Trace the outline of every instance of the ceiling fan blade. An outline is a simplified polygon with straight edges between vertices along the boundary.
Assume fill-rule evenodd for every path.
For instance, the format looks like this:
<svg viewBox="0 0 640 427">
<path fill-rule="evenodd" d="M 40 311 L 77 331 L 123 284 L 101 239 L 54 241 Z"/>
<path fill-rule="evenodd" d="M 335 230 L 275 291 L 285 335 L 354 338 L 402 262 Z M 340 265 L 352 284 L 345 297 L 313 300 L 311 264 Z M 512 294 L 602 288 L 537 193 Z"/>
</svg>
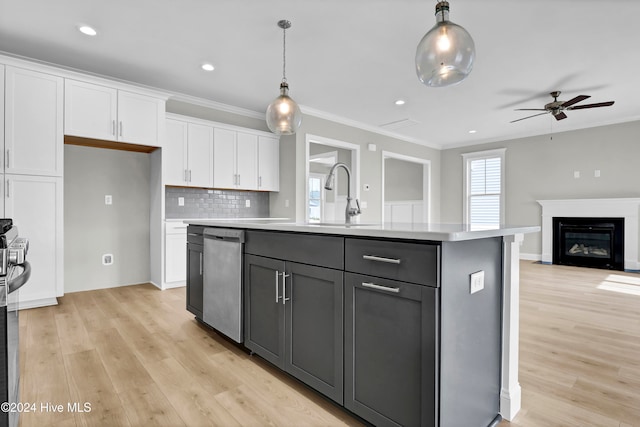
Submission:
<svg viewBox="0 0 640 427">
<path fill-rule="evenodd" d="M 560 112 L 560 113 L 554 115 L 554 116 L 558 121 L 567 118 L 567 116 L 564 112 Z"/>
<path fill-rule="evenodd" d="M 522 109 L 516 109 L 513 111 L 547 111 L 546 109 L 542 108 L 543 109 L 537 108 L 526 108 Z"/>
<path fill-rule="evenodd" d="M 578 106 L 572 106 L 567 108 L 567 110 L 574 110 L 590 108 L 603 107 L 609 106 L 613 105 L 615 101 L 607 101 L 609 102 L 604 102 L 591 104 L 587 104 Z"/>
<path fill-rule="evenodd" d="M 541 113 L 526 117 L 514 120 L 509 123 L 512 123 L 517 122 L 523 120 L 534 117 L 546 114 L 548 113 L 546 112 L 542 113 Z"/>
<path fill-rule="evenodd" d="M 584 95 L 580 95 L 563 103 L 561 106 L 566 108 L 577 103 L 589 98 L 591 96 Z"/>
</svg>

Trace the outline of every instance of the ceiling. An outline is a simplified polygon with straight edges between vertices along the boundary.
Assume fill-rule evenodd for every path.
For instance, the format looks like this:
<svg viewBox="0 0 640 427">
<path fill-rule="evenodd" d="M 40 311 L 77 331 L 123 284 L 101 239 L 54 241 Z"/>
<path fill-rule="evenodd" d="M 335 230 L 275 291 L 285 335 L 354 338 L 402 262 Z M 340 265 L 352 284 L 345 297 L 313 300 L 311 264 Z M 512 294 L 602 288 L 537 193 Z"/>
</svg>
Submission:
<svg viewBox="0 0 640 427">
<path fill-rule="evenodd" d="M 428 88 L 417 80 L 414 64 L 415 48 L 422 37 L 434 24 L 435 0 L 100 0 L 0 0 L 0 51 L 10 53 L 222 103 L 262 114 L 277 95 L 282 73 L 282 31 L 276 21 L 285 18 L 293 22 L 287 33 L 287 75 L 291 95 L 302 107 L 304 113 L 339 118 L 344 122 L 392 132 L 406 139 L 439 148 L 444 148 L 558 132 L 640 119 L 640 51 L 637 44 L 640 39 L 640 2 L 636 0 L 450 0 L 450 20 L 465 27 L 475 40 L 477 59 L 470 77 L 458 85 L 445 88 Z M 510 124 L 531 112 L 515 112 L 514 108 L 540 108 L 550 100 L 549 91 L 562 90 L 561 101 L 582 94 L 593 96 L 586 103 L 616 100 L 612 107 L 567 112 L 568 118 L 558 122 L 549 114 Z M 79 24 L 93 25 L 99 35 L 89 38 L 76 30 Z M 392 130 L 379 125 L 400 121 L 407 126 Z M 205 73 L 199 66 L 210 61 L 217 69 Z M 405 99 L 406 105 L 395 106 L 396 99 Z"/>
</svg>

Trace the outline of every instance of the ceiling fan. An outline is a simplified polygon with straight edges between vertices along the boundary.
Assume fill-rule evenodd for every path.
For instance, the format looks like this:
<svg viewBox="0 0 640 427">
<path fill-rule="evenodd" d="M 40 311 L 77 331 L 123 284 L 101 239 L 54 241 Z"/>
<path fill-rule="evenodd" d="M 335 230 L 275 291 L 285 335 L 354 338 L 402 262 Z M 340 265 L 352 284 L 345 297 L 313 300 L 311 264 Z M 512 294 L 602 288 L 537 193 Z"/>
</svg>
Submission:
<svg viewBox="0 0 640 427">
<path fill-rule="evenodd" d="M 547 104 L 542 108 L 535 109 L 535 108 L 516 109 L 515 111 L 543 111 L 543 112 L 515 120 L 509 122 L 512 123 L 545 114 L 550 113 L 558 120 L 562 120 L 568 117 L 567 116 L 564 111 L 610 106 L 614 104 L 614 101 L 580 105 L 573 105 L 591 97 L 587 95 L 579 95 L 567 101 L 557 101 L 561 93 L 560 91 L 554 91 L 549 94 L 554 98 L 554 101 Z"/>
</svg>

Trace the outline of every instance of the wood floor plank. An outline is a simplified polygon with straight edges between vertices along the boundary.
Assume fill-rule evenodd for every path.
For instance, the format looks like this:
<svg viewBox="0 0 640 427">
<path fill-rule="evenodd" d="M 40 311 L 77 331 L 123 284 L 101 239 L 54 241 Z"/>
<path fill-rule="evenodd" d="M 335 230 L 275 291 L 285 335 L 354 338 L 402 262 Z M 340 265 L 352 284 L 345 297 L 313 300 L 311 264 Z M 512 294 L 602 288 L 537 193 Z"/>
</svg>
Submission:
<svg viewBox="0 0 640 427">
<path fill-rule="evenodd" d="M 200 382 L 177 361 L 172 358 L 148 364 L 146 368 L 158 386 L 167 397 L 184 422 L 190 426 L 227 426 L 231 427 L 240 425 L 236 419 L 214 398 L 215 394 L 210 393 L 201 386 Z"/>
<path fill-rule="evenodd" d="M 144 386 L 132 388 L 119 394 L 124 404 L 124 409 L 132 426 L 176 427 L 186 426 L 174 408 L 160 390 L 155 383 L 150 383 Z"/>
<path fill-rule="evenodd" d="M 125 341 L 120 334 L 115 328 L 98 330 L 91 333 L 91 339 L 99 355 L 103 365 L 117 393 L 123 393 L 132 388 L 150 385 L 153 381 L 138 358 L 132 352 L 132 348 Z"/>
</svg>

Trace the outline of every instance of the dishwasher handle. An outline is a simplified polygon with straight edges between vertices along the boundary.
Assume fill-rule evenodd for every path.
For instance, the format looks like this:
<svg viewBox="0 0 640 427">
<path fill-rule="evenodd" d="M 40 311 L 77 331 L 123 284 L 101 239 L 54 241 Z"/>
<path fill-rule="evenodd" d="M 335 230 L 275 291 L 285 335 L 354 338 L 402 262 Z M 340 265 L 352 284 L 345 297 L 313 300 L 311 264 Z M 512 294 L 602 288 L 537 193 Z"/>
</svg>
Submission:
<svg viewBox="0 0 640 427">
<path fill-rule="evenodd" d="M 233 242 L 244 243 L 245 239 L 245 230 L 231 229 L 216 228 L 210 227 L 212 228 L 205 228 L 203 233 L 205 239 L 212 239 L 228 241 Z"/>
</svg>

